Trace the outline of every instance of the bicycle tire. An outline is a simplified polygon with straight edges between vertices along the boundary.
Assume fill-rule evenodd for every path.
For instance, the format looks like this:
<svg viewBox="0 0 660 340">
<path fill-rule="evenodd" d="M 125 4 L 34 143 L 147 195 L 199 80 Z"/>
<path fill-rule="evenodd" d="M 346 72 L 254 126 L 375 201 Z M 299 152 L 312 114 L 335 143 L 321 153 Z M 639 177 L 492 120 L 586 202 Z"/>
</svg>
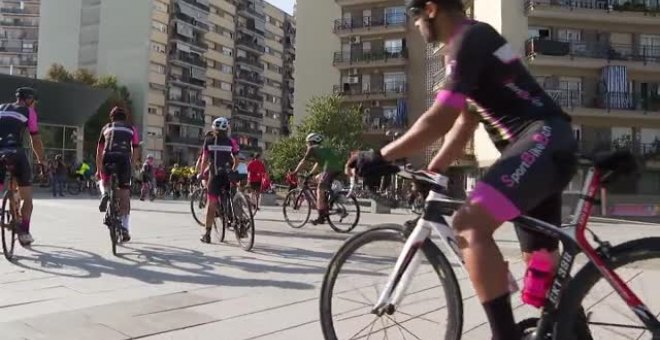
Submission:
<svg viewBox="0 0 660 340">
<path fill-rule="evenodd" d="M 251 204 L 245 196 L 239 191 L 234 196 L 234 201 L 239 204 L 234 203 L 234 220 L 238 223 L 234 229 L 236 237 L 240 247 L 245 251 L 249 251 L 253 248 L 255 236 L 254 217 L 252 211 Z M 240 217 L 236 216 L 236 207 L 238 204 L 241 216 Z M 242 234 L 247 233 L 245 236 Z"/>
<path fill-rule="evenodd" d="M 367 244 L 374 241 L 398 241 L 405 243 L 409 233 L 403 226 L 391 224 L 382 224 L 355 235 L 348 239 L 334 255 L 325 273 L 321 289 L 320 306 L 320 318 L 323 334 L 325 340 L 338 340 L 335 332 L 332 311 L 332 293 L 337 276 L 346 260 L 354 251 Z M 444 340 L 457 340 L 461 338 L 463 323 L 463 306 L 461 292 L 458 281 L 451 265 L 443 253 L 427 238 L 421 249 L 433 267 L 443 285 L 444 292 L 447 303 L 448 317 L 447 323 L 448 329 Z"/>
<path fill-rule="evenodd" d="M 204 210 L 206 210 L 206 206 L 208 203 L 206 197 L 206 189 L 199 188 L 195 190 L 191 196 L 190 203 L 191 210 L 194 220 L 201 226 L 205 226 L 205 213 L 198 217 L 195 210 L 195 206 L 198 205 Z M 205 202 L 202 204 L 202 200 Z"/>
<path fill-rule="evenodd" d="M 355 214 L 356 216 L 354 221 L 345 229 L 341 228 L 331 220 L 333 215 L 328 216 L 328 222 L 330 226 L 335 232 L 342 233 L 348 233 L 352 231 L 356 227 L 359 222 L 360 218 L 360 207 L 357 200 L 354 196 L 347 196 L 341 193 L 333 194 L 328 206 L 329 206 L 329 211 L 334 211 L 333 205 L 337 202 L 338 198 L 342 197 L 346 197 L 346 203 L 350 202 L 351 204 L 355 206 Z"/>
<path fill-rule="evenodd" d="M 13 260 L 14 253 L 17 236 L 16 231 L 13 227 L 5 227 L 14 223 L 14 216 L 12 216 L 10 205 L 10 200 L 13 199 L 13 195 L 10 191 L 6 191 L 3 197 L 2 203 L 2 207 L 0 211 L 0 224 L 2 231 L 2 245 L 4 257 L 9 261 Z"/>
<path fill-rule="evenodd" d="M 81 184 L 77 181 L 69 181 L 67 184 L 67 192 L 71 195 L 76 196 L 80 194 L 81 192 Z"/>
<path fill-rule="evenodd" d="M 308 199 L 304 194 L 300 188 L 296 188 L 288 192 L 283 202 L 283 212 L 285 220 L 290 227 L 297 229 L 304 227 L 308 222 L 310 218 L 311 214 L 311 205 Z M 294 224 L 289 218 L 289 214 L 287 214 L 287 207 L 291 204 L 293 204 L 293 199 L 297 200 L 304 199 L 307 203 L 307 209 L 306 216 L 301 224 Z"/>
<path fill-rule="evenodd" d="M 216 211 L 214 219 L 214 223 L 213 227 L 215 231 L 216 237 L 219 243 L 223 243 L 225 239 L 225 235 L 227 227 L 227 221 L 226 216 L 225 216 L 219 212 L 217 208 L 219 206 L 216 206 Z M 220 220 L 220 226 L 218 226 L 218 220 Z"/>
<path fill-rule="evenodd" d="M 115 180 L 113 177 L 110 187 L 111 189 L 109 195 L 109 205 L 107 210 L 110 218 L 108 220 L 110 224 L 108 227 L 111 241 L 111 247 L 113 255 L 117 257 L 117 246 L 119 242 L 120 232 L 119 228 L 116 224 L 118 223 L 119 217 L 119 205 L 118 200 L 116 196 Z"/>
<path fill-rule="evenodd" d="M 559 340 L 582 340 L 580 335 L 574 334 L 574 322 L 576 319 L 583 300 L 592 288 L 603 278 L 600 272 L 593 263 L 590 262 L 581 268 L 571 281 L 562 296 L 559 306 L 558 318 L 555 327 L 555 333 L 552 339 Z M 611 261 L 607 262 L 608 267 L 614 270 L 622 266 L 639 261 L 654 259 L 660 259 L 660 238 L 657 237 L 653 238 L 644 238 L 631 241 L 612 247 L 609 251 Z"/>
</svg>

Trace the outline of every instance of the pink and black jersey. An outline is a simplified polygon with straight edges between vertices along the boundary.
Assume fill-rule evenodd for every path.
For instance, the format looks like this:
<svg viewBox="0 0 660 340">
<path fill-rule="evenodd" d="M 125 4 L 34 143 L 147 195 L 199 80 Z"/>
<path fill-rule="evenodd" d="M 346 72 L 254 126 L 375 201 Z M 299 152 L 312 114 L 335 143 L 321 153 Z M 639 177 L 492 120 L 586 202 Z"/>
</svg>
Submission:
<svg viewBox="0 0 660 340">
<path fill-rule="evenodd" d="M 238 154 L 239 148 L 236 142 L 232 139 L 228 137 L 209 135 L 205 139 L 202 151 L 209 161 L 211 170 L 216 176 L 220 170 L 228 170 L 232 168 L 233 164 L 233 157 L 231 156 Z"/>
<path fill-rule="evenodd" d="M 103 146 L 104 153 L 116 153 L 131 154 L 133 149 L 139 145 L 139 138 L 137 130 L 134 126 L 124 121 L 114 122 L 106 124 L 101 131 L 101 132 L 98 144 Z"/>
<path fill-rule="evenodd" d="M 23 137 L 23 132 L 27 129 L 31 135 L 35 135 L 39 133 L 37 118 L 37 113 L 33 108 L 21 105 L 12 103 L 0 105 L 0 148 L 17 148 L 22 147 Z"/>
<path fill-rule="evenodd" d="M 532 122 L 558 117 L 570 119 L 533 78 L 511 46 L 499 33 L 488 24 L 475 21 L 467 21 L 457 31 L 448 43 L 449 52 L 445 60 L 447 77 L 447 81 L 437 96 L 437 101 L 458 109 L 465 109 L 468 99 L 478 106 L 480 117 L 496 146 L 501 150 L 515 140 Z"/>
</svg>

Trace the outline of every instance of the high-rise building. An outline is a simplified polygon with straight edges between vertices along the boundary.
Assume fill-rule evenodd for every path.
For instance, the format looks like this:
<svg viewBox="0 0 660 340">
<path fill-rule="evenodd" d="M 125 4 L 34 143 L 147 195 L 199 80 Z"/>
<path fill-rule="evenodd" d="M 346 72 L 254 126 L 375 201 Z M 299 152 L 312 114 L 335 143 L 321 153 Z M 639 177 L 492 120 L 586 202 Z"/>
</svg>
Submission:
<svg viewBox="0 0 660 340">
<path fill-rule="evenodd" d="M 291 68 L 284 60 L 285 52 L 292 54 L 291 48 L 285 50 L 285 44 L 296 31 L 284 30 L 285 23 L 293 20 L 282 11 L 258 1 L 252 2 L 224 0 L 160 0 L 146 1 L 118 0 L 60 0 L 43 2 L 41 10 L 44 15 L 41 37 L 44 43 L 40 52 L 39 76 L 44 77 L 51 64 L 58 63 L 70 70 L 86 68 L 99 75 L 108 74 L 117 76 L 120 83 L 127 86 L 132 96 L 135 123 L 143 130 L 143 150 L 168 163 L 193 163 L 199 152 L 200 143 L 212 120 L 220 116 L 232 118 L 232 136 L 237 138 L 245 151 L 261 150 L 281 136 L 286 123 L 282 101 L 285 79 L 281 70 Z M 266 83 L 266 64 L 274 70 Z M 264 105 L 269 108 L 272 116 L 264 118 Z"/>
<path fill-rule="evenodd" d="M 32 78 L 36 77 L 37 59 L 37 53 L 39 30 L 39 10 L 40 0 L 0 0 L 0 73 L 18 75 Z"/>
</svg>

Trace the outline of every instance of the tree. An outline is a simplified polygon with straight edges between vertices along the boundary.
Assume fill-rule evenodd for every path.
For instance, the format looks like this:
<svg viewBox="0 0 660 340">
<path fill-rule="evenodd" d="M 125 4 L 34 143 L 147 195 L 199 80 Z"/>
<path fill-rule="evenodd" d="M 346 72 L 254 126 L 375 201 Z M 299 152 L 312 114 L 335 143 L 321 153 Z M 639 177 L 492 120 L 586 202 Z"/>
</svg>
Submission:
<svg viewBox="0 0 660 340">
<path fill-rule="evenodd" d="M 86 69 L 80 69 L 72 73 L 67 70 L 61 65 L 53 63 L 47 73 L 47 79 L 60 82 L 76 83 L 103 89 L 109 89 L 113 91 L 109 98 L 85 124 L 84 143 L 84 153 L 89 156 L 95 152 L 96 141 L 100 130 L 108 120 L 108 114 L 113 106 L 123 106 L 131 111 L 132 103 L 128 89 L 124 86 L 119 85 L 118 79 L 115 76 L 105 75 L 97 77 L 94 73 Z"/>
<path fill-rule="evenodd" d="M 273 146 L 267 153 L 266 157 L 274 178 L 280 178 L 290 169 L 295 167 L 303 155 L 306 148 L 305 143 L 305 138 L 307 134 L 314 132 L 322 134 L 325 138 L 324 145 L 331 148 L 345 161 L 351 151 L 362 148 L 361 136 L 363 128 L 362 115 L 358 107 L 346 107 L 339 96 L 313 97 L 307 106 L 308 115 L 303 121 L 300 126 L 296 127 L 292 135 L 277 142 Z"/>
</svg>

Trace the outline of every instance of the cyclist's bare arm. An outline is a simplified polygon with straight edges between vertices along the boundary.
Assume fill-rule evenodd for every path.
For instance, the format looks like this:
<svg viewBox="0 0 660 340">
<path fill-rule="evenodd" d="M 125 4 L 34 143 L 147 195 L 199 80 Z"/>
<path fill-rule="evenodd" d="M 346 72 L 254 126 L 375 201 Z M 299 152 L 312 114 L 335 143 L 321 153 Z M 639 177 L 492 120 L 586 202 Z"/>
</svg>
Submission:
<svg viewBox="0 0 660 340">
<path fill-rule="evenodd" d="M 45 158 L 43 143 L 41 138 L 39 134 L 36 134 L 32 135 L 31 133 L 30 137 L 33 150 L 34 153 L 37 159 L 38 163 L 42 164 Z"/>
<path fill-rule="evenodd" d="M 237 156 L 232 153 L 232 161 L 233 159 L 232 171 L 236 171 L 237 166 L 239 165 L 239 160 Z"/>
<path fill-rule="evenodd" d="M 312 148 L 308 147 L 303 158 L 300 161 L 297 166 L 294 170 L 294 173 L 298 173 L 303 167 L 311 155 L 311 149 Z"/>
<path fill-rule="evenodd" d="M 316 162 L 310 171 L 310 174 L 312 174 L 316 173 L 317 168 L 318 170 L 319 165 L 319 164 L 320 163 Z"/>
<path fill-rule="evenodd" d="M 201 169 L 207 169 L 209 165 L 209 161 L 208 156 L 206 152 L 203 152 L 202 156 L 201 165 Z"/>
<path fill-rule="evenodd" d="M 465 147 L 474 133 L 479 123 L 479 120 L 477 116 L 467 111 L 463 111 L 456 120 L 453 126 L 445 136 L 443 143 L 440 149 L 428 165 L 428 170 L 435 171 L 444 172 L 448 169 L 452 162 L 461 157 L 465 151 Z"/>
<path fill-rule="evenodd" d="M 411 156 L 418 150 L 421 150 L 446 134 L 450 129 L 456 120 L 462 110 L 457 109 L 443 103 L 436 101 L 414 124 L 404 135 L 382 148 L 381 153 L 386 160 L 392 161 Z"/>
<path fill-rule="evenodd" d="M 134 165 L 138 165 L 141 163 L 140 160 L 140 147 L 138 146 L 133 146 L 132 149 L 132 160 Z"/>
</svg>

